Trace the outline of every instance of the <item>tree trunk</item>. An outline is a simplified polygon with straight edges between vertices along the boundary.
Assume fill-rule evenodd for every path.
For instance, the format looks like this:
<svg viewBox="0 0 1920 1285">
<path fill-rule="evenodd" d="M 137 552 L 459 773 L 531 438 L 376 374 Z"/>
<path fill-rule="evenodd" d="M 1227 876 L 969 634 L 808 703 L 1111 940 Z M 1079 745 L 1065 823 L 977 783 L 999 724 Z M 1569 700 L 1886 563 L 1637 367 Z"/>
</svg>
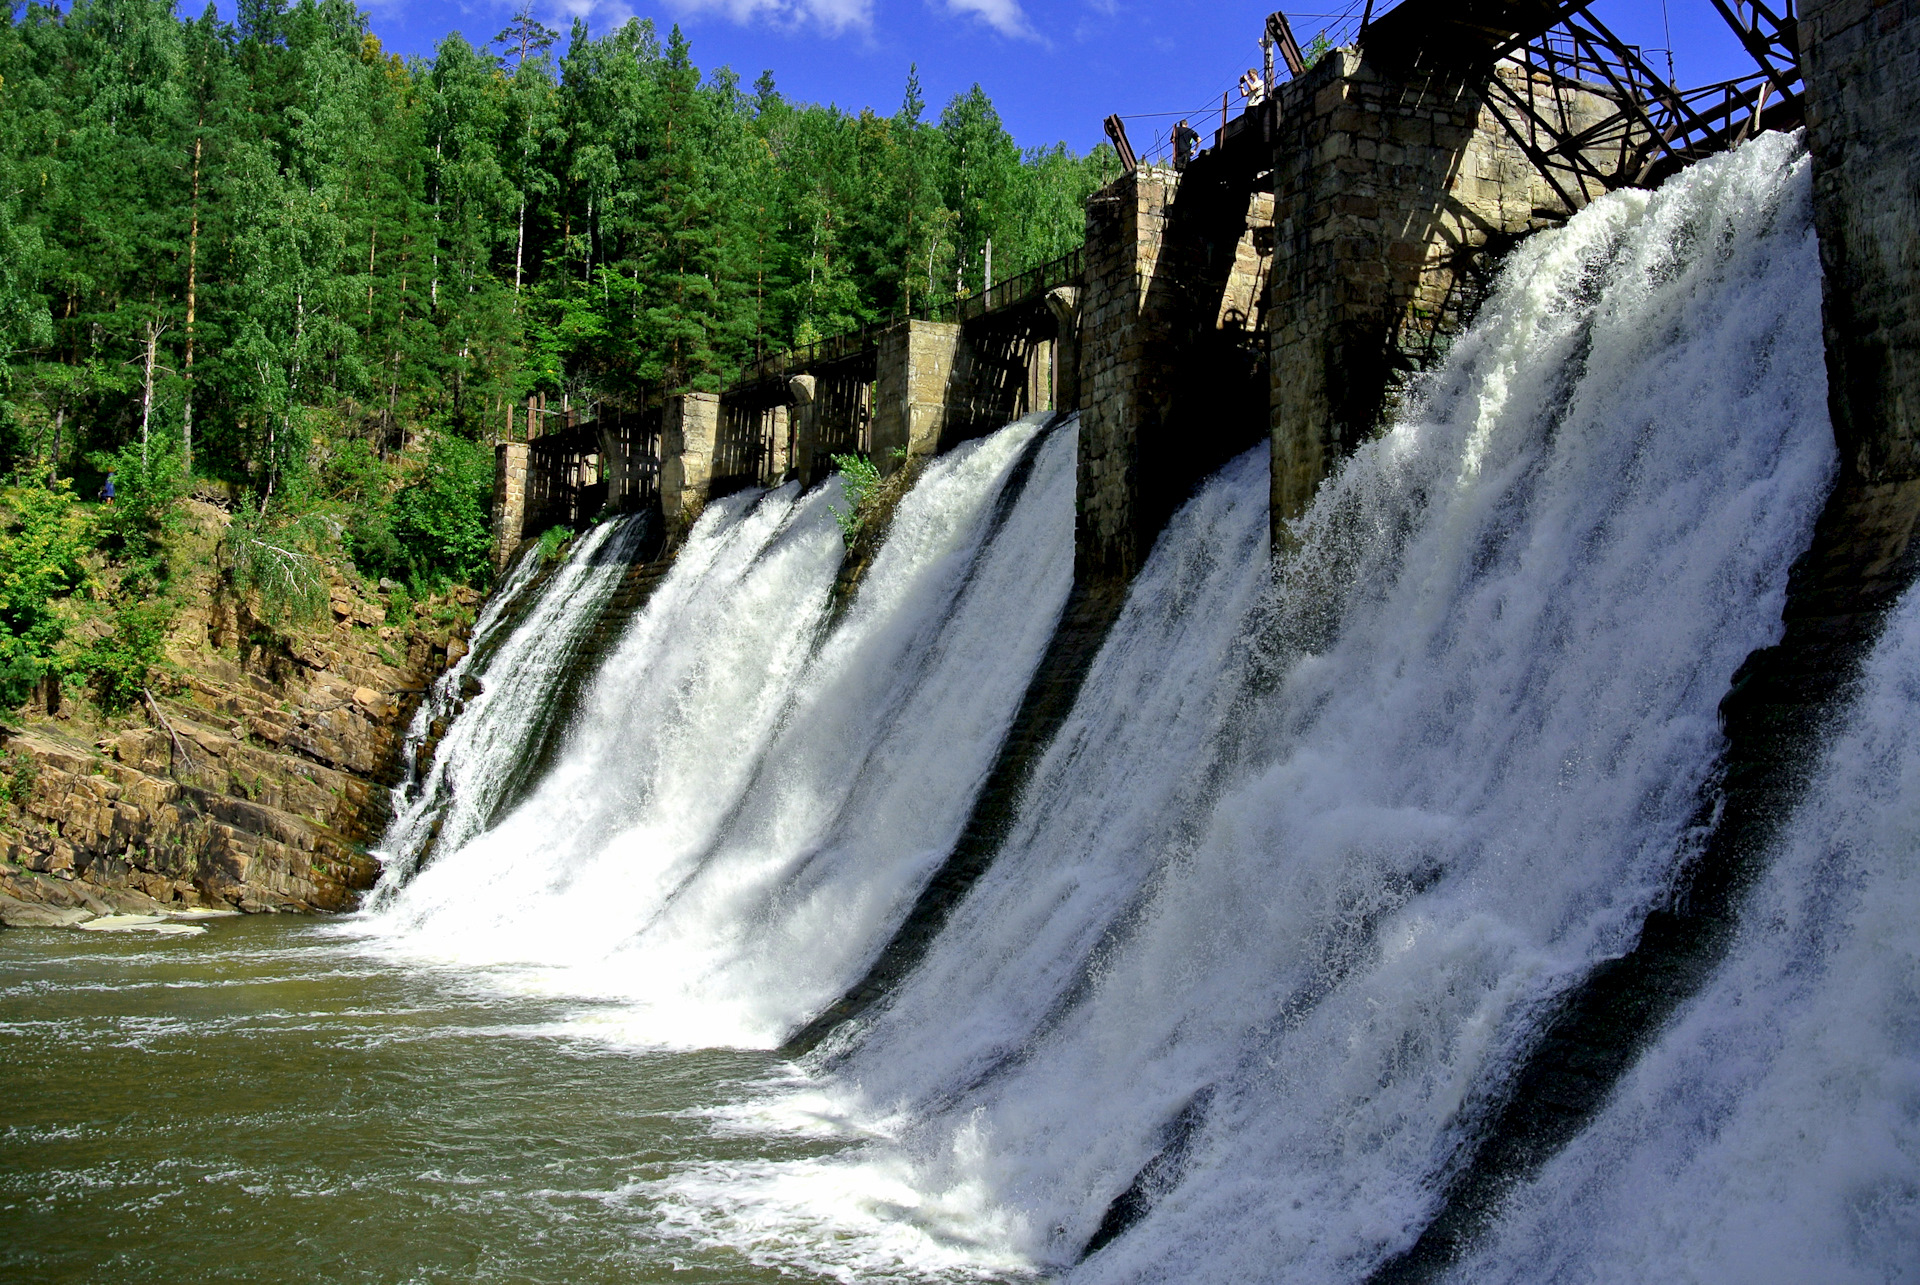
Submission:
<svg viewBox="0 0 1920 1285">
<path fill-rule="evenodd" d="M 162 330 L 157 319 L 149 319 L 146 323 L 146 341 L 143 368 L 143 380 L 141 406 L 141 461 L 144 470 L 148 466 L 150 426 L 158 338 Z"/>
<path fill-rule="evenodd" d="M 440 214 L 441 196 L 438 163 L 442 155 L 442 143 L 436 142 L 435 152 L 436 158 L 435 184 L 433 206 L 434 239 L 432 258 L 432 276 L 430 286 L 430 308 L 437 313 L 438 303 L 438 283 Z"/>
</svg>

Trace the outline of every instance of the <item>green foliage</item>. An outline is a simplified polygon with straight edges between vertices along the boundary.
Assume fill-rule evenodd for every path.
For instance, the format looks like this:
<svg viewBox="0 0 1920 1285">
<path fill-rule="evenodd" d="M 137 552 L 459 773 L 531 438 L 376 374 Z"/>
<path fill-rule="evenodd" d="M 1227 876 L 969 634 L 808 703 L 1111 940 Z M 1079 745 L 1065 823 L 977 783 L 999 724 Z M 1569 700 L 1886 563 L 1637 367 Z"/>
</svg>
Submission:
<svg viewBox="0 0 1920 1285">
<path fill-rule="evenodd" d="M 408 588 L 403 584 L 396 585 L 389 595 L 384 620 L 389 625 L 404 624 L 411 619 L 414 606 L 414 598 Z M 398 661 L 389 661 L 391 665 Z"/>
<path fill-rule="evenodd" d="M 831 456 L 842 481 L 843 493 L 849 506 L 844 510 L 836 506 L 828 506 L 841 530 L 845 544 L 851 548 L 864 526 L 870 501 L 877 491 L 881 480 L 878 468 L 867 456 L 853 454 Z"/>
<path fill-rule="evenodd" d="M 59 650 L 68 625 L 58 606 L 83 585 L 85 575 L 80 558 L 90 539 L 85 516 L 64 480 L 51 487 L 29 484 L 0 489 L 0 704 L 11 708 L 26 701 L 33 688 L 47 672 L 61 672 Z"/>
<path fill-rule="evenodd" d="M 103 477 L 113 475 L 116 493 L 112 504 L 101 504 L 96 511 L 96 527 L 102 548 L 115 555 L 122 565 L 121 592 L 137 596 L 157 591 L 166 579 L 165 551 L 167 539 L 177 530 L 180 519 L 179 500 L 186 490 L 177 440 L 169 434 L 160 434 L 145 445 L 130 443 L 114 453 L 95 455 L 96 465 Z"/>
<path fill-rule="evenodd" d="M 85 651 L 81 665 L 91 678 L 96 701 L 108 712 L 121 712 L 131 707 L 150 683 L 154 671 L 164 665 L 163 646 L 173 607 L 166 599 L 137 599 L 118 602 L 113 612 L 113 630 Z"/>
<path fill-rule="evenodd" d="M 902 315 L 985 285 L 987 243 L 998 279 L 1062 255 L 1080 239 L 1082 199 L 1113 172 L 1110 148 L 1079 156 L 1062 146 L 1021 152 L 978 86 L 930 111 L 914 73 L 892 115 L 789 102 L 767 74 L 749 89 L 726 70 L 702 74 L 684 34 L 635 19 L 596 35 L 580 22 L 559 38 L 524 13 L 488 47 L 449 36 L 428 60 L 388 56 L 349 0 L 242 0 L 232 25 L 212 10 L 182 19 L 168 0 L 78 0 L 62 8 L 30 0 L 0 22 L 0 476 L 69 477 L 89 500 L 110 467 L 120 494 L 98 528 L 128 596 L 166 591 L 166 531 L 182 479 L 205 476 L 235 486 L 241 510 L 273 515 L 254 536 L 292 556 L 239 554 L 233 569 L 290 609 L 312 595 L 294 569 L 316 551 L 289 540 L 282 523 L 319 513 L 338 523 L 338 552 L 363 572 L 426 582 L 486 580 L 489 446 L 534 393 L 588 405 L 650 385 L 717 390 L 765 353 Z"/>
<path fill-rule="evenodd" d="M 220 566 L 234 589 L 252 602 L 258 619 L 271 626 L 314 621 L 326 611 L 329 600 L 326 553 L 339 538 L 340 528 L 335 520 L 314 511 L 290 519 L 249 509 L 235 515 L 220 545 Z"/>
<path fill-rule="evenodd" d="M 404 555 L 398 567 L 418 584 L 448 580 L 467 582 L 483 581 L 488 571 L 491 546 L 490 507 L 493 467 L 489 452 L 477 444 L 454 436 L 436 437 L 422 476 L 396 494 L 392 506 L 392 528 Z"/>
<path fill-rule="evenodd" d="M 233 28 L 211 15 L 181 22 L 162 0 L 81 0 L 65 14 L 29 3 L 0 29 L 0 351 L 18 350 L 22 386 L 14 458 L 62 469 L 78 451 L 116 449 L 144 424 L 190 432 L 196 468 L 278 496 L 337 426 L 388 461 L 424 434 L 497 432 L 509 404 L 537 391 L 591 399 L 648 382 L 716 388 L 765 351 L 892 316 L 984 281 L 986 241 L 1002 277 L 1064 252 L 1078 239 L 1079 201 L 1108 173 L 1106 148 L 1081 158 L 1058 146 L 1022 155 L 978 87 L 958 96 L 931 122 L 915 76 L 893 116 L 789 103 L 766 76 L 747 93 L 728 71 L 703 76 L 683 35 L 637 19 L 596 37 L 579 23 L 561 44 L 529 17 L 501 34 L 502 55 L 450 36 L 427 61 L 390 58 L 344 0 L 249 4 Z"/>
<path fill-rule="evenodd" d="M 398 468 L 379 457 L 367 440 L 355 438 L 335 442 L 320 469 L 319 479 L 323 501 L 340 514 L 342 551 L 362 571 L 378 576 L 380 569 L 397 567 L 404 561 L 400 544 L 393 531 L 390 498 Z"/>
<path fill-rule="evenodd" d="M 30 796 L 38 777 L 39 769 L 38 762 L 29 754 L 23 751 L 13 751 L 0 758 L 0 803 L 22 805 Z"/>
<path fill-rule="evenodd" d="M 564 527 L 549 527 L 539 538 L 537 554 L 543 565 L 550 565 L 564 557 L 565 550 L 572 537 L 572 532 Z"/>
</svg>

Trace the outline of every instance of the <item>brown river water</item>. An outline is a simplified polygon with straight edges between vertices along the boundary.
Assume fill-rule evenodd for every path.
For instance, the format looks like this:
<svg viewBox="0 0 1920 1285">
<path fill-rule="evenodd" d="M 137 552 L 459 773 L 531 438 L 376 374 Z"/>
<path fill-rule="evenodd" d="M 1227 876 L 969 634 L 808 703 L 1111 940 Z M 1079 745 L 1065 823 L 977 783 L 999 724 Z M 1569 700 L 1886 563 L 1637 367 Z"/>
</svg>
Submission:
<svg viewBox="0 0 1920 1285">
<path fill-rule="evenodd" d="M 747 1282 L 826 1279 L 756 1266 L 744 1251 L 676 1234 L 649 1186 L 687 1167 L 822 1156 L 844 1142 L 743 1136 L 714 1128 L 703 1108 L 750 1094 L 780 1068 L 770 1053 L 651 1053 L 595 1037 L 596 1012 L 575 1002 L 504 992 L 456 974 L 398 967 L 361 948 L 348 926 L 268 917 L 214 921 L 205 935 L 175 938 L 33 929 L 0 931 L 0 1281 L 31 1282 Z"/>
</svg>

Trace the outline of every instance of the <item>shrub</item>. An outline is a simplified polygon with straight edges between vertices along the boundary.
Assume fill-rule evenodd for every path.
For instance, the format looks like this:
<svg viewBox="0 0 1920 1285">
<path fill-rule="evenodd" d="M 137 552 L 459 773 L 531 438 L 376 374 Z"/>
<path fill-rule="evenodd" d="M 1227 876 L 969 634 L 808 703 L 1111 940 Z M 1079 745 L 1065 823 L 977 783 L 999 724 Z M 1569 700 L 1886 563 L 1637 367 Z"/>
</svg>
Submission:
<svg viewBox="0 0 1920 1285">
<path fill-rule="evenodd" d="M 394 497 L 391 520 L 393 536 L 401 552 L 401 564 L 409 577 L 417 582 L 448 580 L 473 583 L 488 576 L 491 547 L 490 508 L 493 468 L 488 452 L 478 444 L 444 433 L 435 437 L 424 474 Z"/>
<path fill-rule="evenodd" d="M 561 559 L 573 533 L 565 527 L 555 526 L 544 531 L 539 538 L 537 554 L 543 565 L 549 565 Z"/>
<path fill-rule="evenodd" d="M 57 649 L 65 636 L 65 623 L 55 603 L 80 587 L 86 578 L 79 559 L 87 538 L 85 517 L 64 480 L 51 487 L 28 485 L 0 489 L 0 703 L 12 708 L 25 702 L 45 673 L 58 671 Z"/>
<path fill-rule="evenodd" d="M 37 761 L 30 755 L 22 751 L 14 751 L 0 757 L 0 803 L 22 804 L 29 797 L 38 777 L 39 767 Z"/>
<path fill-rule="evenodd" d="M 247 509 L 236 514 L 223 538 L 220 552 L 222 569 L 235 589 L 255 601 L 260 619 L 270 625 L 312 621 L 324 613 L 329 603 L 325 551 L 339 537 L 340 525 L 333 519 L 317 512 L 284 519 Z"/>
<path fill-rule="evenodd" d="M 116 554 L 122 565 L 121 583 L 123 592 L 138 596 L 158 588 L 166 573 L 164 552 L 167 539 L 180 522 L 179 500 L 186 490 L 178 441 L 169 433 L 154 433 L 149 441 L 144 461 L 139 443 L 128 445 L 115 454 L 91 456 L 96 468 L 115 475 L 116 500 L 95 509 L 102 549 Z"/>
<path fill-rule="evenodd" d="M 171 604 L 163 599 L 125 600 L 115 608 L 113 631 L 92 645 L 85 654 L 84 667 L 92 678 L 96 700 L 105 709 L 116 713 L 130 707 L 150 683 L 152 672 L 163 664 L 163 646 L 171 614 Z"/>
<path fill-rule="evenodd" d="M 845 511 L 836 506 L 829 506 L 842 532 L 844 543 L 851 548 L 865 524 L 867 503 L 878 488 L 881 479 L 877 467 L 868 457 L 849 454 L 831 456 L 842 478 L 844 494 L 849 504 Z"/>
<path fill-rule="evenodd" d="M 394 586 L 390 593 L 385 614 L 385 623 L 390 625 L 407 623 L 411 617 L 414 603 L 413 596 L 404 584 Z"/>
</svg>

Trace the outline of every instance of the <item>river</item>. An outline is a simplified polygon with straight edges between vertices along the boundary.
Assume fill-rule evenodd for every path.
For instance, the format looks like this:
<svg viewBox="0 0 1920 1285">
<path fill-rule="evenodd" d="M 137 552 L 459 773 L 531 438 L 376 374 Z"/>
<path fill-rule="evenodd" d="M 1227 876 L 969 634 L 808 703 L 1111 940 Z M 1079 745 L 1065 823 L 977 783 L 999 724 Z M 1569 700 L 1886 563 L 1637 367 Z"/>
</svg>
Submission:
<svg viewBox="0 0 1920 1285">
<path fill-rule="evenodd" d="M 797 1279 L 753 1266 L 740 1253 L 678 1239 L 652 1206 L 648 1184 L 674 1168 L 742 1157 L 815 1156 L 842 1143 L 731 1134 L 700 1111 L 781 1074 L 774 1054 L 732 1051 L 662 1053 L 629 1047 L 608 1008 L 544 998 L 506 979 L 392 965 L 367 952 L 353 925 L 264 917 L 214 921 L 202 937 L 162 938 L 47 930 L 0 932 L 0 1278 L 13 1282 L 252 1281 L 749 1282 Z"/>
</svg>

